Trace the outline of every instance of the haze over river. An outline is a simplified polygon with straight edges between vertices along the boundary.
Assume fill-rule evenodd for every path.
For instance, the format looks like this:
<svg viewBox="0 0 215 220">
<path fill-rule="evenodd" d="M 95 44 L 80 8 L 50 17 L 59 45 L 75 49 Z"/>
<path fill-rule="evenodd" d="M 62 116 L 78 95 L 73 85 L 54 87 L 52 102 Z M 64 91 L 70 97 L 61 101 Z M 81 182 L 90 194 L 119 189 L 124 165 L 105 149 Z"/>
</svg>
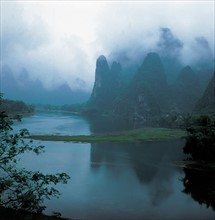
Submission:
<svg viewBox="0 0 215 220">
<path fill-rule="evenodd" d="M 188 194 L 182 192 L 185 188 L 182 180 L 185 175 L 184 170 L 174 165 L 174 161 L 181 161 L 184 157 L 182 150 L 184 140 L 176 140 L 174 141 L 132 143 L 97 143 L 93 144 L 65 142 L 36 141 L 34 142 L 45 146 L 45 153 L 38 156 L 29 153 L 23 156 L 21 165 L 29 169 L 38 170 L 49 173 L 64 172 L 70 175 L 71 179 L 67 185 L 60 185 L 56 187 L 63 193 L 59 199 L 54 198 L 46 202 L 47 208 L 44 212 L 50 215 L 52 211 L 61 212 L 63 217 L 75 219 L 166 219 L 176 220 L 183 219 L 215 219 L 215 213 L 210 206 L 208 209 L 204 204 L 202 206 Z M 15 130 L 23 128 L 27 128 L 32 134 L 47 134 L 74 135 L 95 133 L 95 131 L 110 131 L 111 126 L 107 125 L 104 121 L 98 126 L 98 121 L 94 124 L 90 121 L 75 115 L 60 113 L 37 113 L 29 117 L 23 118 L 22 122 L 17 122 L 13 125 Z"/>
</svg>

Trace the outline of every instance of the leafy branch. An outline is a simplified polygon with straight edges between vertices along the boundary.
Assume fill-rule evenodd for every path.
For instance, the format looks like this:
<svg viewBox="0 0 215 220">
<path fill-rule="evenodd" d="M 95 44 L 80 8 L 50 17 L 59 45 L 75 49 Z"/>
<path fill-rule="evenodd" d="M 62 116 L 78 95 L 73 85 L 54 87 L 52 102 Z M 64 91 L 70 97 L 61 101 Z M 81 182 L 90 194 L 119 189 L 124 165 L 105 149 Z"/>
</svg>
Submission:
<svg viewBox="0 0 215 220">
<path fill-rule="evenodd" d="M 53 187 L 59 183 L 66 184 L 70 178 L 66 173 L 48 174 L 44 174 L 39 171 L 30 171 L 23 168 L 17 168 L 17 165 L 20 159 L 20 155 L 28 152 L 32 152 L 38 155 L 44 152 L 44 146 L 38 145 L 40 146 L 34 145 L 33 140 L 25 139 L 30 135 L 26 128 L 21 130 L 17 133 L 13 133 L 12 125 L 13 123 L 12 121 L 5 112 L 0 112 L 0 140 L 1 138 L 0 147 L 0 206 L 9 208 L 18 209 L 24 210 L 36 213 L 41 213 L 45 208 L 44 203 L 43 205 L 45 199 L 50 199 L 53 197 L 60 197 L 60 192 Z"/>
</svg>

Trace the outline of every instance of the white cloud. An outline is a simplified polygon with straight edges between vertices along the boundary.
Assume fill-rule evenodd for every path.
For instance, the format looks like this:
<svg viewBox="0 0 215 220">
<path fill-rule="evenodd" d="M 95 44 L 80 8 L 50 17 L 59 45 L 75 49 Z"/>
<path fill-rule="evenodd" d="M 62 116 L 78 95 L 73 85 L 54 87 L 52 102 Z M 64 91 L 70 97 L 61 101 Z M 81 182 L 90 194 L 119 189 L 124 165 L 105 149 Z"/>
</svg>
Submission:
<svg viewBox="0 0 215 220">
<path fill-rule="evenodd" d="M 195 37 L 203 36 L 207 39 L 214 57 L 214 1 L 201 1 L 194 1 L 104 1 L 1 1 L 1 33 L 2 43 L 1 41 L 2 62 L 11 66 L 15 73 L 24 66 L 34 78 L 39 78 L 43 80 L 44 84 L 48 87 L 67 81 L 73 89 L 77 89 L 80 85 L 77 81 L 86 83 L 81 83 L 81 89 L 90 90 L 93 84 L 96 58 L 101 54 L 108 55 L 114 52 L 127 50 L 130 57 L 136 58 L 146 51 L 155 48 L 159 35 L 159 27 L 169 27 L 172 31 L 184 44 L 183 55 L 185 61 L 189 57 L 191 63 L 194 49 L 195 51 Z"/>
<path fill-rule="evenodd" d="M 196 36 L 204 36 L 209 42 L 210 47 L 214 49 L 214 38 L 215 34 L 214 29 L 214 1 L 139 1 L 137 2 L 124 2 L 123 4 L 120 2 L 110 2 L 105 9 L 105 13 L 100 21 L 101 23 L 99 34 L 100 40 L 106 51 L 110 53 L 114 50 L 124 50 L 124 48 L 132 50 L 136 48 L 142 49 L 142 51 L 147 51 L 156 47 L 156 43 L 159 38 L 159 29 L 162 27 L 167 27 L 171 29 L 174 34 L 184 43 L 185 48 L 192 51 L 193 49 L 192 45 Z M 187 54 L 186 50 L 182 52 L 185 57 L 192 54 Z"/>
</svg>

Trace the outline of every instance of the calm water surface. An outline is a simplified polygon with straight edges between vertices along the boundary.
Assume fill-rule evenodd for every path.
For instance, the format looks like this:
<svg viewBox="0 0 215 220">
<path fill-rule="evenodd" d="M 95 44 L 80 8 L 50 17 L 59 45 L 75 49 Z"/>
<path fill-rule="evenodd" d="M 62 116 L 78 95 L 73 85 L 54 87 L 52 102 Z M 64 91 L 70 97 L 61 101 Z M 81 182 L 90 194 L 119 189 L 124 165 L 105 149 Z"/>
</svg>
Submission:
<svg viewBox="0 0 215 220">
<path fill-rule="evenodd" d="M 55 142 L 38 142 L 45 146 L 45 153 L 38 156 L 27 154 L 22 158 L 22 165 L 30 169 L 39 170 L 50 173 L 61 172 L 67 172 L 71 177 L 69 184 L 58 186 L 58 188 L 62 193 L 60 198 L 46 201 L 47 208 L 45 213 L 49 214 L 53 211 L 61 212 L 64 217 L 76 219 L 167 219 L 175 220 L 188 219 L 215 219 L 215 213 L 211 207 L 206 208 L 205 204 L 201 205 L 188 194 L 182 192 L 185 188 L 182 180 L 185 175 L 184 170 L 174 166 L 174 161 L 182 160 L 183 156 L 182 152 L 183 140 L 175 140 L 177 141 L 153 142 L 147 142 L 135 144 L 123 143 L 110 143 L 90 144 Z M 14 125 L 15 131 L 22 127 L 27 128 L 33 134 L 67 134 L 71 135 L 82 134 L 89 134 L 95 131 L 95 125 L 78 116 L 67 114 L 39 114 L 23 119 L 23 121 Z M 105 132 L 105 124 L 99 125 Z M 110 130 L 110 126 L 108 126 L 108 131 Z"/>
</svg>

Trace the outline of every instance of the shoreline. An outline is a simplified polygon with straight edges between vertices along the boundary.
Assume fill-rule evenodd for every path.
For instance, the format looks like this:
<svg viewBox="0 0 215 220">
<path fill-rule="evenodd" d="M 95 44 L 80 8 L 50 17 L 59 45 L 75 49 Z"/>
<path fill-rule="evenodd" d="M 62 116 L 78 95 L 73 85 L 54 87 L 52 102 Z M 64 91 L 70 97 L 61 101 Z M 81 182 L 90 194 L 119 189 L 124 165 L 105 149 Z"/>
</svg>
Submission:
<svg viewBox="0 0 215 220">
<path fill-rule="evenodd" d="M 143 129 L 138 129 L 127 131 L 111 133 L 107 134 L 91 135 L 76 135 L 72 136 L 68 135 L 30 135 L 28 138 L 35 140 L 48 141 L 53 141 L 74 142 L 88 143 L 105 142 L 131 142 L 152 141 L 161 141 L 178 139 L 186 137 L 186 131 L 178 129 L 158 128 L 141 128 Z"/>
</svg>

